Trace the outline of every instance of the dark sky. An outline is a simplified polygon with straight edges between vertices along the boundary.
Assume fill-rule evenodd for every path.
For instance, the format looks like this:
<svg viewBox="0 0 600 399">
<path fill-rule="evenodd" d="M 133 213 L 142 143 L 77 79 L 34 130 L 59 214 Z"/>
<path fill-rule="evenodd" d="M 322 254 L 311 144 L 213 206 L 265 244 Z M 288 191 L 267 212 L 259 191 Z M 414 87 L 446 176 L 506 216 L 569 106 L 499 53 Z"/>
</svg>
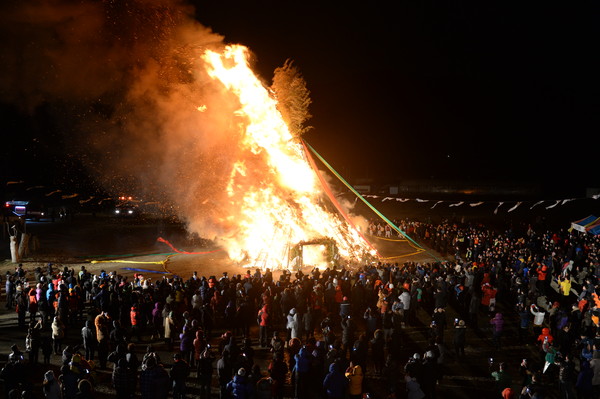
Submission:
<svg viewBox="0 0 600 399">
<path fill-rule="evenodd" d="M 317 2 L 247 2 L 241 7 L 229 7 L 226 2 L 198 2 L 198 19 L 230 41 L 246 44 L 257 54 L 259 70 L 266 75 L 288 58 L 292 59 L 303 75 L 312 94 L 312 130 L 305 139 L 345 176 L 368 176 L 385 175 L 397 179 L 426 178 L 537 180 L 559 185 L 596 185 L 600 183 L 595 161 L 598 127 L 599 64 L 597 11 L 587 2 L 528 5 L 524 2 L 419 2 Z"/>
<path fill-rule="evenodd" d="M 591 1 L 528 5 L 523 2 L 358 2 L 307 1 L 303 2 L 194 1 L 196 19 L 229 42 L 247 45 L 256 56 L 256 71 L 270 83 L 274 70 L 290 58 L 305 79 L 312 96 L 310 131 L 304 138 L 346 178 L 381 177 L 388 180 L 429 179 L 536 181 L 573 190 L 588 186 L 600 186 L 597 162 L 599 91 L 598 12 Z M 69 117 L 65 109 L 46 102 L 26 112 L 6 99 L 19 82 L 19 77 L 1 87 L 2 175 L 5 180 L 16 177 L 32 165 L 59 164 L 69 173 L 79 169 L 78 160 L 62 146 L 60 120 Z M 4 46 L 18 39 L 20 32 L 4 29 Z M 34 171 L 56 180 L 55 170 Z M 20 171 L 19 159 L 27 159 Z"/>
</svg>

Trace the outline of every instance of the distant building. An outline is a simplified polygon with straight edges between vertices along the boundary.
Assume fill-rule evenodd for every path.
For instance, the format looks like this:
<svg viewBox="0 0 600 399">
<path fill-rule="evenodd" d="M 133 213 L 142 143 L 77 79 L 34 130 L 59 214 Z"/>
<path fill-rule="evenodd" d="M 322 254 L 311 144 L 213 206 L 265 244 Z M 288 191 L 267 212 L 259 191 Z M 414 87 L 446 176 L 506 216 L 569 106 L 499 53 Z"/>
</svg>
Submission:
<svg viewBox="0 0 600 399">
<path fill-rule="evenodd" d="M 508 198 L 513 197 L 526 198 L 540 196 L 542 189 L 540 185 L 532 182 L 508 182 L 487 180 L 483 181 L 433 180 L 405 180 L 393 182 L 385 181 L 378 182 L 374 180 L 362 179 L 358 179 L 350 182 L 355 190 L 362 194 L 371 194 L 397 196 L 403 197 L 426 196 L 438 198 L 475 198 L 496 197 L 500 196 Z"/>
</svg>

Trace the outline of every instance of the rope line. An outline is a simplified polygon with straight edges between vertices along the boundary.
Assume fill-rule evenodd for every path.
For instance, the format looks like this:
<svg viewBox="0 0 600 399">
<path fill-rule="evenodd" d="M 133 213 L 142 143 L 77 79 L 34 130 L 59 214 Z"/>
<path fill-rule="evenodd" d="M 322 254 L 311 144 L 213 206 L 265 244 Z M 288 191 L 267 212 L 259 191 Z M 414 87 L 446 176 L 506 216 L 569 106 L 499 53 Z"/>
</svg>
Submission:
<svg viewBox="0 0 600 399">
<path fill-rule="evenodd" d="M 371 204 L 346 181 L 324 158 L 309 144 L 302 140 L 302 143 L 312 151 L 319 159 L 340 181 L 364 203 L 383 220 L 398 233 L 405 237 L 411 243 L 415 246 L 414 248 L 419 250 L 421 252 L 428 251 L 422 247 L 415 241 L 406 233 L 399 228 L 391 221 L 384 215 L 380 212 Z M 428 252 L 436 261 L 440 261 L 433 253 Z"/>
</svg>

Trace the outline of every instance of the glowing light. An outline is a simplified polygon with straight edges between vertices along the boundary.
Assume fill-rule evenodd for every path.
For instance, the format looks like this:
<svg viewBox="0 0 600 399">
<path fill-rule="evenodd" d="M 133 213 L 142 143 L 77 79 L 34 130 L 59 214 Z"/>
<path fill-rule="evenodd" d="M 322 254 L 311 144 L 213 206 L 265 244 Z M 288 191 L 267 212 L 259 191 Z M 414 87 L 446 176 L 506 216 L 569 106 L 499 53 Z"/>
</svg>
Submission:
<svg viewBox="0 0 600 399">
<path fill-rule="evenodd" d="M 249 266 L 286 267 L 291 244 L 326 237 L 334 239 L 340 256 L 346 259 L 360 260 L 368 253 L 374 256 L 374 251 L 344 219 L 324 205 L 326 201 L 318 179 L 306 158 L 301 143 L 293 137 L 278 110 L 276 101 L 251 70 L 247 60 L 248 51 L 243 45 L 228 46 L 220 53 L 209 50 L 201 56 L 208 65 L 207 71 L 209 76 L 220 81 L 226 90 L 238 98 L 240 106 L 235 115 L 242 121 L 239 125 L 241 138 L 239 145 L 244 157 L 233 164 L 226 190 L 229 201 L 240 213 L 233 218 L 224 218 L 223 223 L 234 223 L 238 226 L 234 234 L 219 239 L 233 259 L 246 262 Z M 317 246 L 306 251 L 310 261 L 321 267 L 327 267 L 327 261 L 316 253 L 324 249 Z M 260 179 L 252 179 L 251 168 L 256 168 L 257 163 L 265 170 Z"/>
</svg>

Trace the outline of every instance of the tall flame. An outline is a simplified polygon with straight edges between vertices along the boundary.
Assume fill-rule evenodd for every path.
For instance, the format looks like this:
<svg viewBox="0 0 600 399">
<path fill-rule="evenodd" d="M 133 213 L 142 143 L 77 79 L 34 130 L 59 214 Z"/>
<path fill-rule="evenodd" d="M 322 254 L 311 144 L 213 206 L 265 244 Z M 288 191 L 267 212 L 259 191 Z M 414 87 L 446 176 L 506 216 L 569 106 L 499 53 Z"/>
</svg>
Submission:
<svg viewBox="0 0 600 399">
<path fill-rule="evenodd" d="M 227 186 L 227 197 L 233 207 L 239 211 L 234 220 L 221 221 L 238 226 L 235 233 L 219 239 L 232 259 L 240 261 L 246 260 L 247 264 L 273 267 L 286 266 L 291 246 L 301 242 L 308 242 L 325 238 L 335 241 L 340 258 L 362 260 L 366 254 L 374 255 L 374 251 L 353 226 L 338 214 L 327 209 L 325 198 L 318 179 L 306 158 L 302 144 L 292 136 L 277 107 L 277 102 L 249 67 L 247 47 L 239 45 L 226 46 L 221 53 L 209 49 L 201 56 L 208 66 L 207 74 L 222 83 L 226 90 L 235 96 L 241 105 L 236 114 L 240 121 L 239 126 L 241 138 L 239 145 L 244 158 L 234 163 Z M 262 168 L 259 179 L 249 177 L 257 174 L 247 172 Z"/>
</svg>

